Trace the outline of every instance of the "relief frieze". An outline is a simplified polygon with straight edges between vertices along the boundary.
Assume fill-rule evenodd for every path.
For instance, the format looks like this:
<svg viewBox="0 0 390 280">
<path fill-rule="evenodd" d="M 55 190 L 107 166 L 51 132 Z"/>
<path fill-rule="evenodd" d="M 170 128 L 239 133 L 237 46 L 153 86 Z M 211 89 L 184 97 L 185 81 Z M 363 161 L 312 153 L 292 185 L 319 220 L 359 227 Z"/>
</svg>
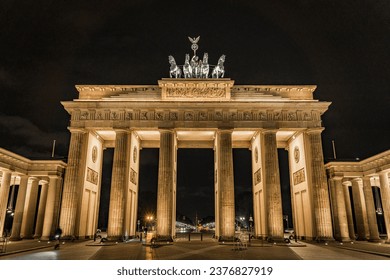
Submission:
<svg viewBox="0 0 390 280">
<path fill-rule="evenodd" d="M 252 120 L 252 112 L 244 112 L 244 116 L 243 114 L 244 117 L 244 120 Z"/>
<path fill-rule="evenodd" d="M 97 172 L 94 170 L 88 167 L 87 170 L 86 181 L 87 181 L 93 184 L 98 185 L 98 179 L 99 177 L 98 172 Z"/>
<path fill-rule="evenodd" d="M 194 120 L 194 116 L 193 112 L 185 112 L 184 117 L 185 120 L 188 121 L 192 121 Z"/>
<path fill-rule="evenodd" d="M 160 121 L 163 120 L 164 120 L 164 116 L 163 112 L 156 112 L 155 115 L 155 119 Z"/>
<path fill-rule="evenodd" d="M 176 121 L 177 119 L 178 121 L 178 112 L 170 112 L 169 116 L 170 120 Z"/>
<path fill-rule="evenodd" d="M 172 88 L 166 88 L 166 97 L 171 98 L 224 98 L 226 94 L 226 92 L 225 88 L 202 87 L 174 87 Z"/>
<path fill-rule="evenodd" d="M 263 111 L 251 110 L 253 111 L 241 110 L 234 111 L 228 110 L 222 110 L 196 111 L 174 110 L 176 111 L 165 110 L 167 111 L 149 109 L 151 110 L 140 110 L 128 111 L 124 110 L 120 111 L 101 110 L 79 111 L 75 111 L 72 116 L 72 120 L 78 120 L 82 121 L 87 120 L 108 120 L 117 121 L 124 120 L 129 121 L 133 120 L 148 121 L 154 120 L 159 121 L 169 120 L 172 121 L 227 121 L 313 121 L 320 120 L 320 114 L 316 111 L 311 112 L 297 111 L 290 111 L 286 110 L 278 111 L 271 110 Z"/>
<path fill-rule="evenodd" d="M 134 119 L 133 114 L 133 112 L 126 112 L 125 115 L 125 120 L 133 120 Z"/>
<path fill-rule="evenodd" d="M 259 168 L 254 174 L 254 180 L 253 178 L 254 184 L 255 185 L 256 185 L 260 183 L 261 181 L 261 168 Z"/>
<path fill-rule="evenodd" d="M 304 168 L 301 169 L 293 173 L 293 181 L 294 185 L 297 185 L 303 182 L 305 182 L 305 172 Z"/>
<path fill-rule="evenodd" d="M 267 119 L 267 114 L 264 112 L 260 112 L 259 115 L 259 119 L 262 121 L 266 121 Z"/>
<path fill-rule="evenodd" d="M 137 172 L 131 168 L 130 173 L 130 182 L 134 184 L 135 185 L 137 185 Z"/>
<path fill-rule="evenodd" d="M 221 111 L 216 111 L 215 114 L 215 120 L 219 120 L 218 121 L 223 119 L 223 115 Z"/>
<path fill-rule="evenodd" d="M 203 121 L 207 120 L 207 112 L 199 112 L 199 120 Z"/>
</svg>

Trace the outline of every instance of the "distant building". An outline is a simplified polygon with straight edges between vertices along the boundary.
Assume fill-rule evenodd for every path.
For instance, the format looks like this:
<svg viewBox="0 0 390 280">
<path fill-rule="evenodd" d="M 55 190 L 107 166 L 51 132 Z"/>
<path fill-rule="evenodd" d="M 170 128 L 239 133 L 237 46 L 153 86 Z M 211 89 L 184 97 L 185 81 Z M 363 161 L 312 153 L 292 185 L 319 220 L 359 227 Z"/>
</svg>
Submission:
<svg viewBox="0 0 390 280">
<path fill-rule="evenodd" d="M 390 191 L 389 184 L 390 162 L 390 149 L 384 152 L 360 161 L 335 161 L 327 163 L 325 166 L 328 178 L 331 201 L 334 230 L 334 235 L 336 239 L 343 240 L 357 239 L 364 240 L 377 241 L 380 237 L 380 233 L 385 233 L 385 228 L 390 232 Z M 390 241 L 390 237 L 387 233 L 387 241 Z"/>
<path fill-rule="evenodd" d="M 0 237 L 6 234 L 13 240 L 18 240 L 22 238 L 33 238 L 48 239 L 54 235 L 55 230 L 59 225 L 59 217 L 64 173 L 66 168 L 66 163 L 60 160 L 31 160 L 4 149 L 0 148 L 0 231 Z"/>
</svg>

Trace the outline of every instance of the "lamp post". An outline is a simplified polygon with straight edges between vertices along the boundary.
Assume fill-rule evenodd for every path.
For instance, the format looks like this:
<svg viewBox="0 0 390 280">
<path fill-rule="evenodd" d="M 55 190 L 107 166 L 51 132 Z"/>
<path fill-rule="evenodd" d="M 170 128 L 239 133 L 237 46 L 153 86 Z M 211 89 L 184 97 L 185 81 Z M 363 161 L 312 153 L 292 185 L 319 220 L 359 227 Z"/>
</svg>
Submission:
<svg viewBox="0 0 390 280">
<path fill-rule="evenodd" d="M 253 218 L 252 215 L 250 215 L 249 220 L 249 229 L 251 233 L 252 231 Z"/>
</svg>

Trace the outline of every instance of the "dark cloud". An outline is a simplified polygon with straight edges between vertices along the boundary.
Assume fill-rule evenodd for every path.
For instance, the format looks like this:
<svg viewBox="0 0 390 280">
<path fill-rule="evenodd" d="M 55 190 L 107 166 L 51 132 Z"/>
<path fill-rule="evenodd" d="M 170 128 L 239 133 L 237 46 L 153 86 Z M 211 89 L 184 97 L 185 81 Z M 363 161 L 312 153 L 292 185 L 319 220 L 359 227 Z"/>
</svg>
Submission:
<svg viewBox="0 0 390 280">
<path fill-rule="evenodd" d="M 53 140 L 56 140 L 56 145 L 57 149 L 56 156 L 60 155 L 65 157 L 64 151 L 68 144 L 69 138 L 67 131 L 57 132 L 51 132 L 43 131 L 29 120 L 21 117 L 15 116 L 0 115 L 0 127 L 1 135 L 3 135 L 2 146 L 3 147 L 13 152 L 18 153 L 27 157 L 40 158 L 47 158 L 51 157 Z M 63 153 L 61 155 L 57 152 Z"/>
</svg>

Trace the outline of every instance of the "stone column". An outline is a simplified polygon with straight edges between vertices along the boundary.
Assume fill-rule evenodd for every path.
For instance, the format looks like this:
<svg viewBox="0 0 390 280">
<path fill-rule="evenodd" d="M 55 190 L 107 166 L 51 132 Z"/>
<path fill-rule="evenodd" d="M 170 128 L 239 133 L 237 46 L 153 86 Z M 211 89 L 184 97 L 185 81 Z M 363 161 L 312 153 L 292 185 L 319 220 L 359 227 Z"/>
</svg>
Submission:
<svg viewBox="0 0 390 280">
<path fill-rule="evenodd" d="M 379 233 L 378 228 L 375 209 L 375 206 L 370 178 L 370 177 L 365 176 L 364 178 L 363 176 L 363 189 L 366 207 L 367 216 L 369 233 L 369 241 L 380 241 Z"/>
<path fill-rule="evenodd" d="M 167 239 L 171 239 L 173 223 L 172 217 L 173 213 L 173 199 L 174 177 L 174 155 L 175 151 L 174 140 L 175 136 L 173 130 L 160 130 L 160 139 L 159 162 L 158 184 L 157 203 L 157 234 Z"/>
<path fill-rule="evenodd" d="M 37 218 L 35 227 L 34 238 L 40 238 L 42 234 L 43 224 L 46 206 L 48 189 L 48 182 L 44 181 L 41 186 L 41 190 L 38 208 Z"/>
<path fill-rule="evenodd" d="M 353 197 L 354 209 L 356 224 L 357 232 L 358 236 L 358 240 L 365 240 L 367 239 L 368 231 L 368 226 L 366 209 L 363 191 L 362 182 L 361 178 L 357 178 L 352 180 L 352 193 Z"/>
<path fill-rule="evenodd" d="M 216 146 L 217 150 L 217 157 L 218 189 L 219 219 L 219 232 L 220 240 L 232 240 L 235 234 L 235 215 L 234 192 L 234 181 L 233 164 L 232 141 L 232 130 L 219 130 L 218 133 Z"/>
<path fill-rule="evenodd" d="M 306 131 L 306 151 L 308 155 L 309 161 L 307 164 L 310 168 L 310 172 L 308 172 L 308 179 L 312 189 L 314 212 L 316 231 L 316 236 L 318 240 L 329 240 L 333 239 L 333 232 L 328 189 L 323 156 L 321 135 L 322 129 L 314 129 Z"/>
<path fill-rule="evenodd" d="M 380 182 L 381 194 L 382 204 L 384 215 L 385 224 L 387 233 L 387 238 L 386 242 L 389 243 L 390 241 L 390 190 L 388 174 L 389 171 L 384 171 L 380 173 Z"/>
<path fill-rule="evenodd" d="M 35 219 L 37 201 L 38 197 L 39 179 L 37 178 L 30 178 L 31 182 L 30 188 L 31 188 L 28 204 L 26 211 L 27 216 L 26 214 L 25 226 L 24 230 L 23 237 L 29 239 L 33 238 Z M 24 219 L 23 222 L 24 224 Z"/>
<path fill-rule="evenodd" d="M 58 181 L 59 181 L 57 176 L 50 176 L 49 181 L 49 185 L 47 194 L 46 207 L 44 215 L 42 232 L 41 239 L 44 240 L 48 240 L 53 233 L 52 232 L 53 224 L 54 220 L 54 216 L 56 197 L 58 186 L 57 187 Z"/>
<path fill-rule="evenodd" d="M 76 130 L 72 129 L 68 157 L 68 161 L 64 181 L 61 209 L 60 223 L 60 227 L 62 230 L 62 238 L 73 238 L 75 235 L 75 228 L 78 208 L 78 204 L 80 196 L 80 192 L 82 189 L 82 183 L 84 174 L 85 162 L 85 147 L 86 140 L 85 136 L 86 134 L 84 130 Z"/>
<path fill-rule="evenodd" d="M 109 239 L 121 239 L 125 233 L 124 223 L 125 207 L 125 203 L 128 190 L 128 183 L 129 179 L 128 175 L 129 171 L 129 160 L 131 143 L 129 132 L 126 130 L 116 130 L 115 148 L 114 153 L 112 173 L 110 196 L 108 227 L 107 231 Z"/>
<path fill-rule="evenodd" d="M 3 235 L 5 223 L 6 213 L 10 187 L 11 181 L 11 172 L 9 171 L 3 170 L 2 173 L 2 178 L 0 188 L 0 237 L 4 236 Z"/>
<path fill-rule="evenodd" d="M 262 132 L 264 149 L 262 149 L 264 157 L 264 186 L 266 198 L 267 226 L 268 224 L 268 237 L 276 241 L 283 240 L 284 235 L 282 205 L 281 192 L 279 168 L 276 137 L 276 131 L 272 130 Z"/>
<path fill-rule="evenodd" d="M 339 223 L 337 207 L 336 188 L 336 182 L 335 178 L 329 179 L 329 185 L 330 199 L 332 212 L 333 224 L 334 233 L 334 237 L 336 240 L 340 240 L 341 239 L 340 232 L 340 227 Z"/>
<path fill-rule="evenodd" d="M 22 175 L 21 177 L 20 175 L 20 180 L 18 193 L 15 210 L 14 218 L 12 227 L 12 231 L 11 235 L 10 240 L 20 240 L 21 238 L 20 233 L 21 235 L 21 229 L 22 223 L 25 204 L 27 189 L 28 180 L 28 176 L 24 175 Z"/>
<path fill-rule="evenodd" d="M 53 222 L 51 230 L 51 234 L 54 234 L 56 229 L 59 227 L 60 213 L 61 207 L 62 193 L 63 187 L 63 183 L 64 181 L 62 177 L 58 177 L 56 189 L 55 199 L 53 219 Z"/>
<path fill-rule="evenodd" d="M 343 182 L 343 189 L 345 202 L 346 210 L 348 225 L 349 236 L 351 240 L 355 240 L 356 239 L 355 234 L 353 216 L 349 190 L 349 186 L 347 182 Z"/>
<path fill-rule="evenodd" d="M 337 239 L 340 241 L 349 241 L 350 239 L 348 227 L 347 211 L 346 208 L 344 194 L 344 188 L 342 182 L 342 178 L 335 177 L 331 179 L 331 188 L 334 188 L 332 196 L 334 195 L 334 198 L 332 198 L 334 216 L 337 217 L 337 223 L 335 223 L 335 230 L 338 234 Z"/>
</svg>

